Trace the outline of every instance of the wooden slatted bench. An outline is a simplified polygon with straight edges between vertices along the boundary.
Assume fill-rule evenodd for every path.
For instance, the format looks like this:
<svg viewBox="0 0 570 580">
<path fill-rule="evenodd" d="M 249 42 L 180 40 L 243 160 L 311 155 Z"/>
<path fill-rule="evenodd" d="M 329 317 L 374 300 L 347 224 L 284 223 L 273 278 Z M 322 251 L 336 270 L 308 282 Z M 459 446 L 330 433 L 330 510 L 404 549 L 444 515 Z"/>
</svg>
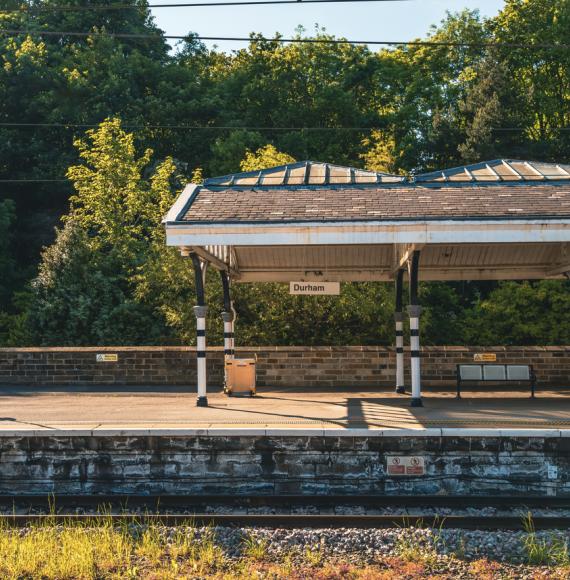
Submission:
<svg viewBox="0 0 570 580">
<path fill-rule="evenodd" d="M 461 399 L 461 389 L 464 384 L 489 383 L 502 383 L 525 382 L 529 384 L 531 391 L 531 398 L 535 398 L 536 378 L 532 365 L 506 364 L 457 364 L 457 392 L 456 397 Z"/>
</svg>

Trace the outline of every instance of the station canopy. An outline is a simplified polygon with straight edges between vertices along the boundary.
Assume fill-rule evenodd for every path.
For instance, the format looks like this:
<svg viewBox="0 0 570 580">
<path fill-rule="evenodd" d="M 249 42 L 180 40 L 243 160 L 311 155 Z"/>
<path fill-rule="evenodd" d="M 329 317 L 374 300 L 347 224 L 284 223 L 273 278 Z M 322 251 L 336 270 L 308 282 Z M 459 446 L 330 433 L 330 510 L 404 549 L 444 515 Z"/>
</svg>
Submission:
<svg viewBox="0 0 570 580">
<path fill-rule="evenodd" d="M 219 269 L 226 269 L 234 282 L 276 281 L 392 281 L 397 271 L 405 267 L 412 253 L 421 250 L 420 280 L 491 280 L 560 278 L 570 271 L 570 165 L 510 160 L 494 160 L 485 162 L 408 177 L 308 161 L 257 171 L 206 179 L 203 184 L 188 184 L 165 218 L 167 245 L 179 247 L 183 254 L 195 253 Z"/>
</svg>

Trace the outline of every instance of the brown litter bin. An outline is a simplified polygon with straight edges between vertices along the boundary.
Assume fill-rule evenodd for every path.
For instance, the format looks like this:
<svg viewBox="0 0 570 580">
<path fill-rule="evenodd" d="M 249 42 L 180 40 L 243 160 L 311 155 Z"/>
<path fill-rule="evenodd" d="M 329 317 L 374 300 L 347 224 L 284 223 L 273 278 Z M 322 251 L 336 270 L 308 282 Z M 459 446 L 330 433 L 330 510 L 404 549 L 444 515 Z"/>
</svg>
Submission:
<svg viewBox="0 0 570 580">
<path fill-rule="evenodd" d="M 254 396 L 256 392 L 256 358 L 240 359 L 234 359 L 225 360 L 225 384 L 224 389 L 225 393 L 231 396 L 235 394 L 246 394 Z"/>
</svg>

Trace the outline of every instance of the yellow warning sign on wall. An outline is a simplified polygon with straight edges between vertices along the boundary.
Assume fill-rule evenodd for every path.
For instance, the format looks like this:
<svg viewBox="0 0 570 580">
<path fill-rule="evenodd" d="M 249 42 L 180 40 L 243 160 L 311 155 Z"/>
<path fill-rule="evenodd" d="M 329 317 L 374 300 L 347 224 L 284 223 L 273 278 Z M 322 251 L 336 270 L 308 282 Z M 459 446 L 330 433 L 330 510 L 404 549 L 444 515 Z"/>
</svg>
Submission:
<svg viewBox="0 0 570 580">
<path fill-rule="evenodd" d="M 475 354 L 474 355 L 474 361 L 477 362 L 496 362 L 497 358 L 495 353 L 477 353 Z"/>
<path fill-rule="evenodd" d="M 118 362 L 118 354 L 96 354 L 96 362 Z"/>
</svg>

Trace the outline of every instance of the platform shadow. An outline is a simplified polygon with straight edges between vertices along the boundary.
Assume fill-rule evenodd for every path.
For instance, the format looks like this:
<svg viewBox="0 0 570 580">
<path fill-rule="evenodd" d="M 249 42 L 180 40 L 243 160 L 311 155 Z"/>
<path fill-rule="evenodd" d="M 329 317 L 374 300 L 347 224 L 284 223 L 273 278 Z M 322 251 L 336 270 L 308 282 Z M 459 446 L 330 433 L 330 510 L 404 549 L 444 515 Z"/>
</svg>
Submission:
<svg viewBox="0 0 570 580">
<path fill-rule="evenodd" d="M 111 395 L 150 396 L 158 396 L 166 394 L 196 394 L 196 387 L 193 385 L 174 385 L 170 386 L 152 385 L 103 385 L 99 386 L 87 385 L 60 385 L 26 386 L 0 385 L 0 397 L 5 396 L 12 396 L 25 397 L 43 395 L 57 395 L 82 394 L 96 395 L 98 394 Z"/>
</svg>

